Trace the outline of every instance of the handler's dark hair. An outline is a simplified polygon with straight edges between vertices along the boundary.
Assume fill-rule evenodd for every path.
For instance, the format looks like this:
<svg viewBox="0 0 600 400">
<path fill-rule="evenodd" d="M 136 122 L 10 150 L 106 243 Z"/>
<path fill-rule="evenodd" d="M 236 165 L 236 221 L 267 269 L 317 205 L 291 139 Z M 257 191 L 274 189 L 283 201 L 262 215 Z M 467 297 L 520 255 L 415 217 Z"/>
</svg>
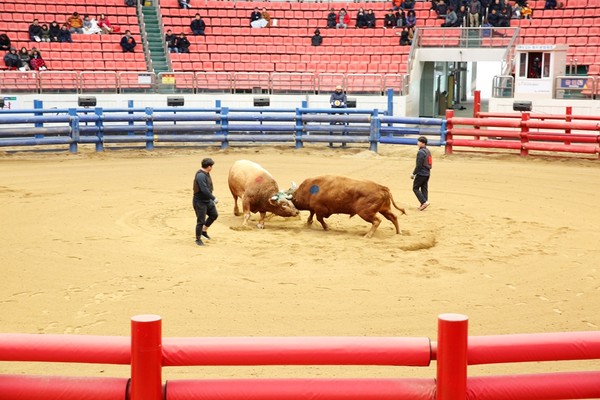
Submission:
<svg viewBox="0 0 600 400">
<path fill-rule="evenodd" d="M 418 138 L 418 142 L 423 142 L 421 143 L 427 144 L 428 142 L 427 138 L 425 136 L 421 136 Z"/>
<path fill-rule="evenodd" d="M 210 158 L 204 158 L 201 163 L 202 168 L 206 168 L 214 165 L 214 161 Z"/>
</svg>

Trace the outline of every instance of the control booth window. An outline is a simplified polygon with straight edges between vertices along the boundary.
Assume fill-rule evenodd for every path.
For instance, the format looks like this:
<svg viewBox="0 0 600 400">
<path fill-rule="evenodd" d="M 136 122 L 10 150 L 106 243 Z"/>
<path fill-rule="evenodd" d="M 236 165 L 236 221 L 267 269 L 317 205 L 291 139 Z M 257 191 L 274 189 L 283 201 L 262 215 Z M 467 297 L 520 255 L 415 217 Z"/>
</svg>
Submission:
<svg viewBox="0 0 600 400">
<path fill-rule="evenodd" d="M 543 77 L 546 78 L 550 77 L 550 53 L 534 52 L 527 53 L 521 53 L 519 61 L 519 77 L 526 77 L 530 79 L 539 79 Z"/>
</svg>

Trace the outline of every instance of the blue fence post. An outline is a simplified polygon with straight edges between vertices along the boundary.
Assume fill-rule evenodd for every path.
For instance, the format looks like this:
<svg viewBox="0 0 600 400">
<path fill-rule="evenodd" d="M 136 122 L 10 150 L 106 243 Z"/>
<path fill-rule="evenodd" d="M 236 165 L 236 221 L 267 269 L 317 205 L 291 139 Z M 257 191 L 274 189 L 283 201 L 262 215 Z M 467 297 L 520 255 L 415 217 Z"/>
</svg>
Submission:
<svg viewBox="0 0 600 400">
<path fill-rule="evenodd" d="M 43 109 L 43 101 L 39 100 L 34 100 L 34 109 Z M 43 123 L 37 122 L 33 125 L 37 128 L 39 128 L 43 127 Z M 45 114 L 42 112 L 35 112 L 34 115 L 37 116 L 42 116 Z M 42 134 L 35 134 L 35 138 L 42 138 L 45 136 Z"/>
<path fill-rule="evenodd" d="M 128 100 L 128 107 L 129 109 L 133 109 L 134 107 L 134 101 L 132 100 Z M 129 126 L 133 126 L 134 125 L 134 121 L 132 120 L 131 119 L 128 123 Z M 132 131 L 128 131 L 128 135 L 134 135 L 134 132 Z M 133 115 L 134 114 L 133 111 L 129 111 L 128 113 L 129 115 Z"/>
<path fill-rule="evenodd" d="M 440 128 L 440 146 L 445 146 L 446 141 L 447 129 L 447 120 L 445 119 L 443 119 Z"/>
<path fill-rule="evenodd" d="M 146 125 L 147 129 L 146 134 L 146 150 L 153 150 L 154 148 L 154 141 L 155 139 L 153 129 L 153 108 L 147 107 L 145 108 L 146 120 Z"/>
<path fill-rule="evenodd" d="M 228 114 L 229 110 L 228 107 L 222 107 L 221 110 L 221 131 L 220 131 L 224 136 L 224 138 L 221 144 L 221 149 L 224 149 L 229 147 L 228 135 Z"/>
<path fill-rule="evenodd" d="M 388 88 L 387 91 L 387 115 L 392 116 L 393 116 L 393 90 L 392 88 Z"/>
<path fill-rule="evenodd" d="M 302 139 L 303 131 L 302 113 L 299 108 L 296 108 L 295 125 L 295 148 L 297 149 L 303 147 L 303 143 Z M 301 104 L 301 108 L 303 109 L 307 108 L 307 101 L 303 100 Z"/>
<path fill-rule="evenodd" d="M 376 108 L 371 115 L 370 126 L 369 138 L 370 144 L 369 149 L 374 152 L 377 152 L 380 135 L 381 122 L 378 115 L 378 111 Z"/>
<path fill-rule="evenodd" d="M 99 151 L 103 150 L 103 148 L 98 149 L 98 144 L 101 143 L 103 144 L 104 129 L 103 124 L 103 109 L 99 107 L 95 107 L 95 114 L 97 117 L 97 119 L 95 124 L 97 128 L 96 136 L 97 135 L 99 141 L 96 145 L 96 150 Z"/>
<path fill-rule="evenodd" d="M 67 111 L 70 116 L 70 120 L 71 136 L 72 141 L 69 146 L 69 151 L 72 153 L 77 153 L 79 140 L 80 138 L 79 119 L 75 108 L 71 108 Z"/>
</svg>

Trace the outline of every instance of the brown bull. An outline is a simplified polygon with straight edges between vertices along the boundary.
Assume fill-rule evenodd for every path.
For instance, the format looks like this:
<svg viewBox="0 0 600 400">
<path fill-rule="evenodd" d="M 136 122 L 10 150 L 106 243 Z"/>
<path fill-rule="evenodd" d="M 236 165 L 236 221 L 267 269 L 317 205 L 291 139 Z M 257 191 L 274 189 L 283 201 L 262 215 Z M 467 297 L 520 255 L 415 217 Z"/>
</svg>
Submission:
<svg viewBox="0 0 600 400">
<path fill-rule="evenodd" d="M 234 214 L 237 216 L 241 215 L 238 206 L 237 198 L 241 198 L 243 214 L 244 214 L 243 226 L 246 226 L 251 213 L 260 213 L 258 228 L 263 229 L 266 212 L 270 212 L 283 217 L 288 217 L 297 216 L 299 212 L 290 200 L 292 196 L 288 193 L 280 191 L 276 182 L 270 173 L 258 164 L 247 160 L 239 160 L 234 163 L 230 169 L 228 179 L 229 187 L 234 199 Z"/>
<path fill-rule="evenodd" d="M 375 214 L 380 213 L 394 224 L 397 234 L 400 233 L 397 217 L 392 211 L 391 204 L 405 215 L 405 209 L 396 206 L 389 188 L 368 180 L 358 180 L 336 175 L 326 175 L 305 179 L 293 193 L 292 201 L 298 210 L 309 210 L 310 214 L 307 223 L 312 224 L 314 214 L 324 230 L 328 230 L 328 226 L 324 220 L 333 214 L 348 214 L 352 217 L 357 214 L 366 221 L 372 224 L 371 228 L 364 237 L 370 238 L 381 223 L 381 219 Z"/>
</svg>

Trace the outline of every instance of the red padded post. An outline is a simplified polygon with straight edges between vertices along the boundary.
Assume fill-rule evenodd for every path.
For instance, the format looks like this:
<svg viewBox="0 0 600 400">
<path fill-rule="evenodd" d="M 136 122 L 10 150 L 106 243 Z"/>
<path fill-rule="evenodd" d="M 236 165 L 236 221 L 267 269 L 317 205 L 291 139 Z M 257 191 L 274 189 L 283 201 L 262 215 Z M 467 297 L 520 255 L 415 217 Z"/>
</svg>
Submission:
<svg viewBox="0 0 600 400">
<path fill-rule="evenodd" d="M 452 130 L 454 126 L 452 119 L 454 118 L 454 110 L 446 110 L 446 117 L 447 123 L 446 128 L 447 132 L 446 137 L 445 154 L 452 154 L 452 147 L 453 139 Z"/>
<path fill-rule="evenodd" d="M 468 317 L 461 314 L 440 314 L 438 318 L 437 368 L 437 381 L 436 400 L 466 400 L 468 350 Z"/>
<path fill-rule="evenodd" d="M 131 385 L 130 400 L 162 400 L 162 375 L 161 377 L 162 359 L 161 318 L 156 315 L 138 315 L 131 318 Z"/>
</svg>

